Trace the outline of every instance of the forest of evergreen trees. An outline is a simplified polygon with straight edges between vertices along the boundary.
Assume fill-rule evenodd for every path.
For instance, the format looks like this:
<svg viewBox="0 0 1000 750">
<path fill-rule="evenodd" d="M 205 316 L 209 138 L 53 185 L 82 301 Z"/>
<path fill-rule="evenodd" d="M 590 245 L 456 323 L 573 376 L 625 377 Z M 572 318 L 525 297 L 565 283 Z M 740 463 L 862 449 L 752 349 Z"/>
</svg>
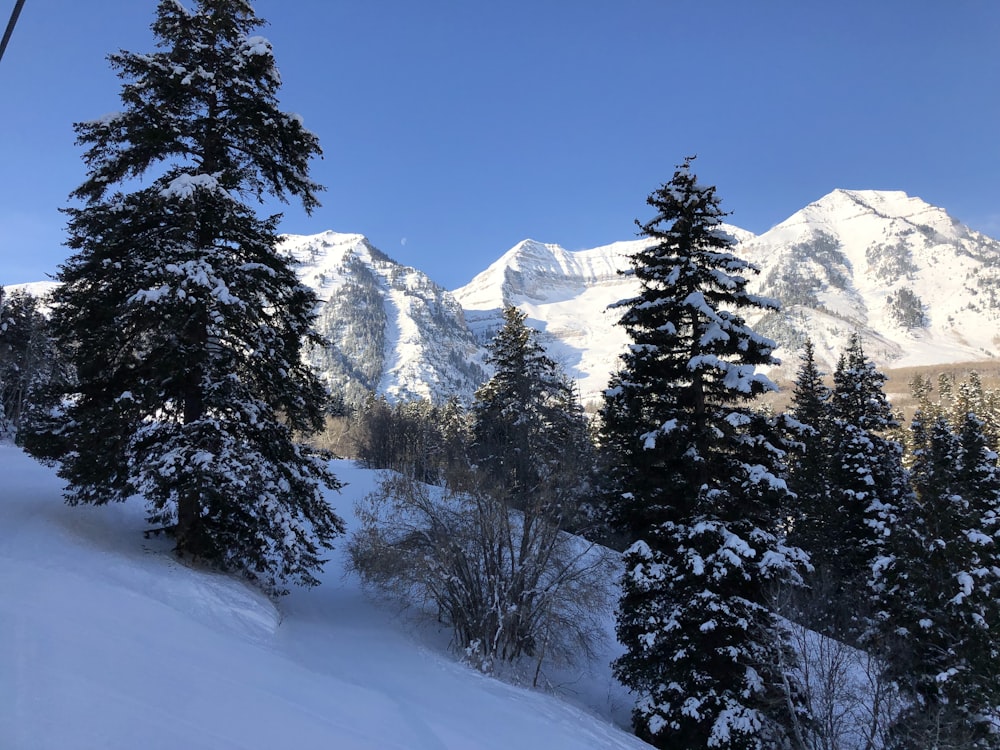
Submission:
<svg viewBox="0 0 1000 750">
<path fill-rule="evenodd" d="M 277 107 L 273 52 L 249 36 L 259 22 L 248 2 L 199 0 L 194 11 L 162 0 L 153 28 L 161 47 L 153 54 L 116 53 L 109 58 L 123 80 L 121 114 L 76 126 L 89 174 L 68 209 L 71 256 L 61 268 L 48 314 L 27 294 L 0 296 L 0 430 L 59 468 L 69 504 L 145 499 L 151 528 L 173 537 L 177 554 L 244 575 L 277 594 L 287 582 L 309 585 L 344 525 L 323 500 L 322 489 L 338 487 L 317 437 L 341 422 L 334 449 L 386 473 L 377 491 L 358 504 L 362 530 L 347 542 L 354 570 L 376 590 L 423 605 L 453 630 L 455 646 L 472 664 L 489 672 L 507 662 L 586 659 L 593 648 L 613 571 L 620 571 L 615 674 L 635 694 L 634 729 L 641 738 L 661 748 L 836 748 L 847 729 L 831 712 L 848 696 L 824 693 L 804 663 L 832 644 L 862 658 L 871 680 L 867 723 L 851 728 L 857 747 L 920 748 L 1000 748 L 1000 398 L 977 380 L 912 383 L 920 410 L 907 426 L 900 423 L 884 393 L 884 378 L 852 337 L 829 380 L 817 368 L 812 344 L 807 342 L 787 413 L 771 413 L 756 402 L 777 386 L 757 370 L 773 365 L 775 344 L 745 323 L 750 310 L 777 311 L 781 303 L 747 291 L 752 266 L 734 255 L 715 188 L 698 182 L 689 159 L 647 199 L 654 215 L 638 228 L 652 243 L 632 259 L 639 294 L 614 306 L 630 339 L 596 417 L 586 417 L 571 380 L 545 352 L 524 313 L 511 306 L 488 350 L 491 375 L 469 403 L 389 402 L 374 395 L 352 412 L 303 365 L 302 348 L 311 341 L 315 299 L 276 250 L 276 217 L 260 218 L 245 199 L 296 197 L 308 209 L 319 204 L 306 165 L 320 150 L 316 137 Z M 845 667 L 829 662 L 821 676 L 835 685 Z"/>
</svg>

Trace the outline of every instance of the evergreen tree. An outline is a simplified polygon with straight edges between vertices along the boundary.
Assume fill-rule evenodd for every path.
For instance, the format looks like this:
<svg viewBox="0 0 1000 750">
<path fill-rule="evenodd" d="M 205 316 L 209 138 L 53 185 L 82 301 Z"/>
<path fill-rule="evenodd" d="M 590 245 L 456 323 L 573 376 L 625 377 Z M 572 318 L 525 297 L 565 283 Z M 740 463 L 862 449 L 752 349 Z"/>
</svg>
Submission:
<svg viewBox="0 0 1000 750">
<path fill-rule="evenodd" d="M 997 515 L 1000 510 L 1000 480 L 995 453 L 987 449 L 982 423 L 974 414 L 968 414 L 957 434 L 942 415 L 925 424 L 922 412 L 912 421 L 915 449 L 912 470 L 915 493 L 900 510 L 900 520 L 891 537 L 887 555 L 876 568 L 876 581 L 882 606 L 879 616 L 879 643 L 884 651 L 887 675 L 901 685 L 913 700 L 894 723 L 892 746 L 902 748 L 995 748 L 1000 742 L 997 734 L 1000 702 L 1000 637 L 994 625 L 1000 621 L 1000 556 L 998 552 Z"/>
<path fill-rule="evenodd" d="M 907 501 L 910 490 L 902 459 L 902 446 L 885 434 L 899 426 L 884 393 L 885 377 L 866 356 L 859 336 L 855 333 L 840 358 L 834 374 L 834 388 L 831 401 L 830 511 L 820 532 L 829 540 L 814 561 L 818 574 L 835 583 L 831 601 L 829 633 L 852 639 L 861 636 L 868 625 L 872 565 L 882 554 L 896 520 L 897 508 Z"/>
<path fill-rule="evenodd" d="M 13 433 L 19 441 L 23 440 L 26 427 L 54 404 L 53 391 L 69 382 L 68 366 L 53 340 L 48 322 L 40 308 L 40 301 L 29 293 L 19 290 L 6 295 L 0 286 L 0 434 Z"/>
<path fill-rule="evenodd" d="M 811 341 L 807 339 L 795 383 L 789 412 L 795 426 L 798 444 L 789 461 L 788 486 L 795 496 L 783 515 L 788 525 L 787 544 L 800 548 L 809 556 L 812 566 L 805 576 L 806 587 L 788 590 L 789 616 L 804 625 L 821 630 L 829 630 L 830 613 L 839 611 L 839 604 L 833 597 L 838 582 L 831 580 L 826 553 L 830 547 L 829 532 L 837 524 L 836 509 L 830 502 L 831 413 L 831 389 L 825 385 L 815 360 L 815 350 Z"/>
<path fill-rule="evenodd" d="M 739 309 L 777 309 L 777 302 L 748 293 L 746 275 L 757 270 L 731 253 L 733 242 L 720 228 L 723 216 L 714 187 L 701 186 L 690 170 L 690 158 L 647 201 L 657 213 L 639 229 L 652 243 L 634 256 L 632 272 L 640 285 L 639 296 L 617 303 L 624 311 L 621 321 L 632 341 L 610 385 L 602 411 L 601 444 L 610 455 L 611 502 L 617 522 L 635 541 L 624 555 L 625 573 L 616 630 L 627 652 L 615 662 L 616 676 L 639 696 L 633 716 L 637 734 L 659 747 L 782 748 L 802 709 L 789 678 L 792 659 L 783 632 L 767 605 L 772 582 L 797 578 L 803 554 L 778 542 L 778 511 L 787 505 L 788 491 L 782 477 L 786 452 L 775 423 L 750 408 L 754 398 L 776 387 L 755 368 L 772 364 L 774 343 L 748 328 Z"/>
<path fill-rule="evenodd" d="M 315 298 L 275 249 L 278 215 L 262 219 L 241 199 L 298 198 L 308 211 L 316 207 L 318 186 L 307 177 L 308 160 L 321 152 L 316 137 L 277 105 L 279 78 L 269 42 L 251 32 L 262 24 L 246 0 L 198 0 L 193 11 L 174 0 L 160 0 L 152 28 L 159 50 L 148 55 L 122 51 L 108 58 L 123 80 L 121 112 L 75 126 L 88 168 L 87 179 L 72 195 L 84 205 L 68 209 L 71 257 L 61 269 L 54 313 L 55 330 L 71 349 L 79 380 L 60 428 L 53 433 L 48 450 L 59 454 L 69 503 L 104 503 L 144 495 L 150 521 L 172 533 L 178 553 L 242 572 L 272 588 L 287 580 L 312 585 L 324 550 L 342 530 L 342 523 L 321 496 L 320 486 L 337 487 L 323 457 L 296 443 L 293 435 L 321 430 L 325 393 L 299 356 L 303 340 L 310 337 Z"/>
<path fill-rule="evenodd" d="M 788 483 L 796 498 L 787 513 L 791 526 L 788 536 L 789 542 L 808 552 L 814 564 L 827 543 L 823 529 L 825 517 L 829 508 L 830 400 L 831 392 L 824 382 L 815 360 L 815 350 L 812 341 L 807 339 L 793 390 L 790 414 L 798 424 L 800 447 L 790 461 Z"/>
<path fill-rule="evenodd" d="M 504 324 L 489 345 L 488 363 L 494 367 L 494 375 L 477 391 L 473 408 L 473 457 L 479 469 L 513 507 L 534 507 L 540 498 L 545 498 L 546 515 L 562 524 L 573 523 L 577 506 L 587 486 L 588 472 L 592 464 L 587 422 L 574 386 L 558 365 L 547 355 L 538 340 L 538 332 L 526 325 L 526 315 L 514 306 L 504 308 Z"/>
</svg>

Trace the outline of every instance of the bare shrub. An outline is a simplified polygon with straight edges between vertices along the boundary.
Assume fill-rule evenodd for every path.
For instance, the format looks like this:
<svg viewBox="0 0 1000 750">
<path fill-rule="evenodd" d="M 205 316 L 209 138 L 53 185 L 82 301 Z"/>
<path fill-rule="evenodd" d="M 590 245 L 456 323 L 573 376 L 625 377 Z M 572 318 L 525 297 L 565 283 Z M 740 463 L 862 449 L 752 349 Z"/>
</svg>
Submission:
<svg viewBox="0 0 1000 750">
<path fill-rule="evenodd" d="M 432 487 L 395 473 L 382 476 L 378 488 L 357 505 L 361 526 L 348 545 L 351 563 L 367 585 L 417 606 L 420 611 L 451 626 L 454 646 L 481 670 L 490 672 L 498 662 L 511 662 L 523 657 L 569 662 L 591 658 L 603 631 L 601 614 L 607 611 L 614 557 L 607 550 L 565 533 L 544 515 L 545 499 L 540 497 L 516 510 L 483 488 L 469 471 L 457 480 L 452 475 L 449 489 Z"/>
<path fill-rule="evenodd" d="M 904 706 L 898 685 L 885 676 L 885 663 L 875 655 L 863 649 L 814 630 L 815 625 L 830 627 L 829 615 L 833 584 L 820 577 L 812 590 L 784 590 L 775 594 L 772 605 L 779 615 L 795 618 L 784 620 L 789 643 L 794 653 L 798 679 L 811 719 L 809 724 L 801 727 L 800 746 L 804 750 L 880 750 L 887 747 L 890 730 Z M 841 621 L 849 621 L 862 603 L 842 607 Z M 846 632 L 834 624 L 832 631 Z"/>
</svg>

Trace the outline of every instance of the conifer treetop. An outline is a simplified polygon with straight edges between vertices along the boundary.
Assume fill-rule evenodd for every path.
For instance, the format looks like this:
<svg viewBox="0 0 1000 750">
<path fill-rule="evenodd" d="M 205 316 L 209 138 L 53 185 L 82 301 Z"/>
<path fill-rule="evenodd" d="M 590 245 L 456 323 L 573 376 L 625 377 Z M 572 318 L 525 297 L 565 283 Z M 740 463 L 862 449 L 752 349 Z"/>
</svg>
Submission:
<svg viewBox="0 0 1000 750">
<path fill-rule="evenodd" d="M 89 147 L 83 158 L 90 171 L 87 179 L 71 196 L 89 202 L 102 199 L 110 186 L 152 172 L 173 190 L 182 191 L 197 186 L 218 189 L 237 198 L 249 196 L 261 203 L 267 194 L 287 203 L 289 195 L 299 198 L 308 213 L 320 205 L 315 194 L 324 189 L 308 177 L 308 160 L 322 154 L 317 136 L 306 129 L 300 116 L 280 111 L 276 95 L 281 81 L 269 41 L 251 32 L 265 23 L 244 0 L 199 0 L 192 12 L 177 0 L 161 0 L 152 28 L 159 51 L 150 53 L 117 52 L 108 59 L 124 83 L 121 93 L 124 110 L 93 120 L 74 124 L 78 144 Z"/>
</svg>

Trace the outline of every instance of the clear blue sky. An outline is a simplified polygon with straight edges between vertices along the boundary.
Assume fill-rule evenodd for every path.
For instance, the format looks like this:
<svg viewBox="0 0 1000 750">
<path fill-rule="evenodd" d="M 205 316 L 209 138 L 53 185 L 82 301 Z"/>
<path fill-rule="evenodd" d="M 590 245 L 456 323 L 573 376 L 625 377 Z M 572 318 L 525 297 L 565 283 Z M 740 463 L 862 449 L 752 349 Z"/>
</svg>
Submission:
<svg viewBox="0 0 1000 750">
<path fill-rule="evenodd" d="M 835 188 L 897 189 L 925 198 L 975 228 L 1000 236 L 1000 3 L 993 0 L 765 0 L 419 0 L 259 0 L 255 10 L 271 24 L 260 32 L 272 41 L 284 81 L 282 106 L 301 115 L 321 140 L 326 158 L 314 164 L 313 176 L 327 187 L 322 208 L 308 218 L 297 207 L 286 208 L 282 231 L 307 234 L 328 230 L 364 233 L 389 256 L 423 270 L 448 289 L 461 286 L 519 240 L 529 237 L 577 249 L 635 237 L 634 218 L 648 218 L 645 199 L 687 154 L 697 154 L 696 170 L 702 181 L 715 184 L 733 223 L 759 233 Z M 28 0 L 0 68 L 0 165 L 0 284 L 42 279 L 66 257 L 61 207 L 85 175 L 70 124 L 117 110 L 119 84 L 104 57 L 116 48 L 151 52 L 155 0 Z M 0 16 L 5 24 L 15 0 L 0 0 Z"/>
</svg>

